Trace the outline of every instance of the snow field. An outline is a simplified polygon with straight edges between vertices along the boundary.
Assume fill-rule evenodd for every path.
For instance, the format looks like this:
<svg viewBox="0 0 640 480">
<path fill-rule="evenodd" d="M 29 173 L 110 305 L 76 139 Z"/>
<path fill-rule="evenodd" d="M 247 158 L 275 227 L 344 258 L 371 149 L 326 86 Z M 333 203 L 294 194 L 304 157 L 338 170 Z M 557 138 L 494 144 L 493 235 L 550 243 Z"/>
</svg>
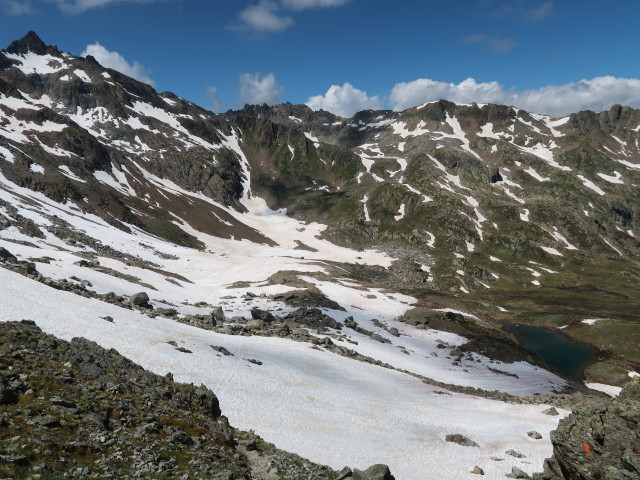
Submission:
<svg viewBox="0 0 640 480">
<path fill-rule="evenodd" d="M 244 429 L 253 429 L 268 441 L 318 462 L 339 468 L 346 464 L 361 468 L 380 462 L 388 464 L 398 479 L 417 480 L 427 478 L 466 479 L 473 465 L 480 465 L 491 478 L 502 478 L 514 465 L 529 473 L 541 469 L 543 459 L 551 455 L 549 436 L 559 418 L 543 415 L 541 405 L 514 405 L 448 392 L 427 385 L 408 375 L 316 350 L 305 344 L 275 338 L 227 336 L 194 328 L 161 318 L 151 319 L 136 312 L 50 288 L 0 268 L 0 280 L 5 287 L 0 292 L 0 302 L 8 307 L 0 312 L 1 321 L 32 319 L 45 331 L 67 340 L 80 335 L 107 348 L 112 348 L 157 374 L 172 372 L 177 381 L 205 384 L 214 390 L 231 424 Z M 448 433 L 460 433 L 476 441 L 481 448 L 466 448 L 443 441 Z M 219 356 L 209 345 L 223 346 L 236 357 Z M 182 353 L 165 343 L 173 339 L 194 353 Z M 510 448 L 526 454 L 526 459 L 517 459 L 503 453 Z M 545 440 L 533 440 L 525 434 L 532 429 L 540 432 Z M 31 302 L 14 302 L 29 290 Z M 263 361 L 261 367 L 248 363 L 247 358 Z M 107 314 L 115 319 L 113 323 L 100 319 Z M 504 458 L 499 463 L 490 457 Z"/>
<path fill-rule="evenodd" d="M 359 344 L 343 344 L 348 348 L 401 369 L 441 382 L 490 390 L 497 390 L 516 395 L 531 395 L 535 393 L 549 393 L 562 389 L 566 382 L 555 375 L 525 362 L 506 363 L 494 361 L 475 353 L 468 359 L 461 360 L 459 365 L 452 365 L 451 350 L 467 342 L 466 338 L 451 333 L 434 330 L 421 330 L 396 320 L 409 310 L 416 300 L 403 295 L 386 293 L 379 289 L 362 290 L 319 280 L 312 277 L 298 276 L 321 289 L 324 294 L 344 307 L 347 311 L 326 310 L 327 314 L 341 322 L 348 316 L 352 316 L 359 326 L 387 338 L 392 343 L 381 343 L 348 328 L 343 328 L 342 332 Z M 389 328 L 394 327 L 401 333 L 401 337 L 395 337 L 372 322 L 374 318 L 385 323 Z M 519 376 L 517 378 L 492 371 L 488 367 Z M 444 341 L 449 348 L 437 348 Z M 463 312 L 453 311 L 470 317 L 475 318 Z"/>
</svg>

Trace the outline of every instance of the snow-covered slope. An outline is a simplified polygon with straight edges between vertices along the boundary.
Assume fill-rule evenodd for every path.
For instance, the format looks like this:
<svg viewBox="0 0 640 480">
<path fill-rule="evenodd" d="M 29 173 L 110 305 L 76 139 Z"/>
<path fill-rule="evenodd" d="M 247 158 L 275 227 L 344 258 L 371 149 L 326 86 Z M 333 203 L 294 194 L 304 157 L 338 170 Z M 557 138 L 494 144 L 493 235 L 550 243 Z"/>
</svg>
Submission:
<svg viewBox="0 0 640 480">
<path fill-rule="evenodd" d="M 512 465 L 530 473 L 541 468 L 543 459 L 551 455 L 549 432 L 556 427 L 557 419 L 543 414 L 544 405 L 514 405 L 451 392 L 428 385 L 409 375 L 313 349 L 308 344 L 275 338 L 229 336 L 205 331 L 162 318 L 151 319 L 141 314 L 44 286 L 0 268 L 2 312 L 0 318 L 4 321 L 31 318 L 46 331 L 65 339 L 82 336 L 121 353 L 158 374 L 172 372 L 176 380 L 206 385 L 215 390 L 223 410 L 233 424 L 241 428 L 251 429 L 276 445 L 335 468 L 348 464 L 362 467 L 378 462 L 388 463 L 398 479 L 417 480 L 447 472 L 443 479 L 464 479 L 475 465 L 480 465 L 492 479 L 510 472 Z M 445 435 L 459 433 L 480 444 L 476 449 L 445 442 Z M 223 347 L 235 356 L 220 355 L 211 345 Z M 173 340 L 192 353 L 182 353 L 169 344 Z M 526 434 L 537 430 L 546 440 L 535 440 Z M 14 302 L 28 290 L 31 302 Z M 526 460 L 506 454 L 511 449 L 521 452 Z M 105 316 L 113 317 L 113 322 L 104 321 Z M 250 359 L 260 361 L 261 365 L 250 363 Z"/>
</svg>

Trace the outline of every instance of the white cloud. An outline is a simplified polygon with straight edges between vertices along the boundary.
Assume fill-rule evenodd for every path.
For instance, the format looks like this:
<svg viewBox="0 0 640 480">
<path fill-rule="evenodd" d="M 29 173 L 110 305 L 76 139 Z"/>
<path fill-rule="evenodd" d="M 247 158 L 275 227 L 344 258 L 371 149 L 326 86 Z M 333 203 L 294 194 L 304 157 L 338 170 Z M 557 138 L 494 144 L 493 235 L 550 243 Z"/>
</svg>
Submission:
<svg viewBox="0 0 640 480">
<path fill-rule="evenodd" d="M 243 23 L 243 28 L 265 32 L 279 32 L 284 30 L 293 25 L 294 21 L 291 17 L 279 14 L 280 7 L 275 1 L 269 0 L 262 0 L 256 5 L 252 5 L 248 7 L 240 13 L 240 18 Z"/>
<path fill-rule="evenodd" d="M 514 104 L 526 110 L 554 115 L 563 115 L 583 110 L 603 111 L 608 109 L 615 104 L 619 104 L 636 108 L 640 108 L 640 79 L 619 78 L 611 76 L 603 76 L 588 80 L 584 79 L 574 83 L 556 86 L 547 86 L 534 90 L 527 90 L 515 95 Z"/>
<path fill-rule="evenodd" d="M 342 87 L 334 85 L 329 88 L 325 95 L 311 96 L 305 104 L 314 110 L 324 109 L 342 117 L 350 117 L 358 111 L 369 109 L 380 109 L 382 105 L 380 99 L 376 96 L 370 97 L 363 91 L 359 90 L 348 83 L 344 83 Z"/>
<path fill-rule="evenodd" d="M 507 94 L 498 82 L 477 83 L 473 78 L 469 78 L 457 84 L 441 82 L 428 79 L 420 79 L 410 82 L 397 83 L 392 89 L 389 100 L 395 110 L 402 110 L 428 102 L 443 99 L 458 103 L 469 103 L 473 102 L 484 103 L 503 103 Z"/>
<path fill-rule="evenodd" d="M 583 110 L 603 111 L 608 109 L 615 103 L 640 108 L 640 79 L 630 79 L 606 76 L 560 85 L 545 86 L 537 89 L 519 91 L 511 89 L 507 90 L 497 82 L 478 83 L 472 77 L 458 84 L 441 82 L 428 79 L 420 79 L 410 82 L 399 83 L 394 86 L 389 97 L 389 102 L 394 110 L 402 110 L 428 102 L 444 99 L 457 103 L 492 103 L 512 105 L 531 112 L 560 116 Z"/>
<path fill-rule="evenodd" d="M 46 0 L 51 3 L 55 3 L 61 11 L 70 14 L 76 14 L 96 8 L 104 7 L 112 4 L 121 3 L 151 3 L 159 0 Z"/>
<path fill-rule="evenodd" d="M 273 73 L 270 73 L 263 77 L 258 73 L 246 73 L 239 76 L 240 85 L 239 96 L 241 101 L 245 104 L 264 104 L 272 105 L 280 102 L 280 97 L 283 93 L 284 89 L 277 81 Z"/>
<path fill-rule="evenodd" d="M 352 0 L 282 0 L 282 5 L 287 8 L 290 8 L 296 10 L 303 10 L 312 8 L 331 7 L 337 7 L 345 5 Z"/>
<path fill-rule="evenodd" d="M 260 0 L 258 4 L 251 5 L 240 12 L 241 25 L 232 25 L 227 28 L 234 30 L 248 30 L 256 32 L 281 32 L 292 26 L 295 22 L 293 18 L 281 12 L 282 8 L 296 11 L 300 11 L 314 8 L 333 7 L 337 7 L 345 5 L 352 0 L 280 0 L 279 2 L 275 0 Z"/>
<path fill-rule="evenodd" d="M 17 16 L 30 14 L 35 12 L 34 11 L 30 1 L 8 0 L 0 0 L 0 6 L 3 12 L 11 16 Z"/>
<path fill-rule="evenodd" d="M 154 81 L 149 76 L 149 69 L 136 61 L 130 63 L 121 55 L 118 52 L 110 51 L 97 42 L 94 44 L 88 45 L 80 56 L 92 55 L 102 66 L 113 69 L 147 84 L 154 85 Z"/>
</svg>

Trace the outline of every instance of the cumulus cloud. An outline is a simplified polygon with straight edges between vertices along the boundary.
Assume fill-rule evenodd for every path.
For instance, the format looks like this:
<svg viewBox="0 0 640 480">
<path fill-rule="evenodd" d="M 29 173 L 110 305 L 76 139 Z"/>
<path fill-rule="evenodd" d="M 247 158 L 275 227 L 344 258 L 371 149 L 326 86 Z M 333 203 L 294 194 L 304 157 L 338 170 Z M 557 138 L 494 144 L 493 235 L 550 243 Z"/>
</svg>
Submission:
<svg viewBox="0 0 640 480">
<path fill-rule="evenodd" d="M 8 15 L 13 16 L 27 15 L 35 12 L 30 1 L 8 0 L 0 0 L 0 6 L 3 12 Z"/>
<path fill-rule="evenodd" d="M 284 88 L 277 81 L 273 73 L 269 73 L 263 77 L 258 73 L 246 73 L 239 76 L 240 85 L 239 96 L 241 101 L 245 104 L 264 104 L 272 105 L 280 102 L 280 98 L 284 91 Z"/>
<path fill-rule="evenodd" d="M 128 62 L 122 55 L 114 51 L 110 51 L 97 42 L 94 44 L 88 45 L 80 56 L 92 55 L 102 66 L 113 69 L 147 84 L 154 85 L 154 81 L 149 76 L 149 69 L 136 61 L 132 63 Z"/>
<path fill-rule="evenodd" d="M 352 0 L 282 0 L 282 5 L 287 8 L 290 8 L 296 10 L 303 10 L 312 8 L 327 7 L 337 7 L 345 5 Z"/>
<path fill-rule="evenodd" d="M 369 109 L 378 109 L 382 108 L 382 103 L 377 96 L 370 97 L 364 92 L 347 83 L 342 86 L 332 85 L 324 95 L 310 97 L 306 104 L 314 110 L 324 109 L 342 117 L 350 117 L 358 111 Z"/>
<path fill-rule="evenodd" d="M 246 29 L 263 32 L 279 32 L 285 30 L 294 24 L 294 20 L 289 16 L 280 14 L 280 8 L 279 4 L 271 0 L 262 0 L 256 5 L 252 5 L 243 10 L 240 14 L 240 19 L 242 23 L 241 29 Z"/>
<path fill-rule="evenodd" d="M 584 79 L 577 82 L 556 86 L 547 86 L 534 90 L 528 90 L 515 94 L 513 104 L 529 111 L 545 113 L 552 115 L 562 115 L 583 110 L 603 111 L 609 109 L 612 105 L 617 104 L 640 108 L 640 79 L 619 78 L 611 76 L 603 76 L 588 80 Z"/>
<path fill-rule="evenodd" d="M 394 86 L 389 97 L 389 102 L 394 110 L 402 110 L 428 102 L 444 99 L 457 103 L 493 103 L 511 105 L 533 112 L 555 116 L 560 116 L 583 110 L 603 111 L 615 104 L 620 104 L 640 108 L 640 79 L 630 79 L 604 76 L 561 85 L 544 86 L 540 88 L 520 91 L 505 88 L 497 82 L 478 82 L 471 77 L 457 84 L 441 82 L 429 79 L 420 79 L 410 82 L 399 83 Z"/>
<path fill-rule="evenodd" d="M 260 0 L 259 3 L 250 6 L 241 11 L 239 16 L 241 23 L 238 25 L 232 25 L 228 27 L 233 30 L 259 32 L 259 33 L 274 32 L 281 32 L 292 26 L 295 22 L 292 17 L 282 12 L 283 9 L 299 11 L 315 8 L 332 7 L 344 6 L 352 0 L 281 0 L 278 2 L 275 0 Z"/>
<path fill-rule="evenodd" d="M 402 110 L 428 102 L 443 99 L 458 103 L 469 103 L 473 102 L 484 103 L 504 103 L 507 93 L 498 82 L 477 83 L 474 78 L 469 78 L 457 84 L 442 82 L 429 79 L 418 79 L 414 81 L 398 83 L 393 88 L 389 97 L 389 101 L 395 110 Z"/>
<path fill-rule="evenodd" d="M 118 3 L 137 3 L 141 4 L 154 2 L 159 0 L 48 0 L 49 2 L 57 5 L 59 9 L 65 13 L 72 14 L 77 14 L 85 11 Z"/>
</svg>

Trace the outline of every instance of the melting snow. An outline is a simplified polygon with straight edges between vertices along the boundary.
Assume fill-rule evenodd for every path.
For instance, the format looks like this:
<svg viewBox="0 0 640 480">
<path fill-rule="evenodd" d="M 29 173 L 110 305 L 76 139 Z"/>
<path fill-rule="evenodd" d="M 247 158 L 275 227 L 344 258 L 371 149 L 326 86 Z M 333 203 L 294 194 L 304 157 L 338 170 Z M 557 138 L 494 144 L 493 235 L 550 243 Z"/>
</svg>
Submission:
<svg viewBox="0 0 640 480">
<path fill-rule="evenodd" d="M 399 208 L 397 215 L 394 216 L 395 221 L 398 221 L 404 218 L 405 216 L 405 205 L 403 202 Z"/>
<path fill-rule="evenodd" d="M 17 68 L 27 75 L 35 73 L 42 74 L 52 74 L 69 67 L 61 59 L 48 54 L 44 55 L 38 55 L 31 52 L 21 55 L 4 52 L 5 56 L 11 59 L 19 61 L 21 64 L 15 67 Z"/>
<path fill-rule="evenodd" d="M 91 83 L 91 79 L 83 70 L 77 69 L 75 71 L 74 69 L 74 74 L 84 82 L 87 83 Z"/>
<path fill-rule="evenodd" d="M 623 256 L 623 253 L 617 248 L 613 245 L 606 239 L 603 237 L 601 237 L 604 242 L 610 247 L 614 250 L 621 256 Z"/>
<path fill-rule="evenodd" d="M 624 182 L 621 175 L 618 171 L 614 171 L 615 176 L 612 176 L 601 173 L 597 173 L 598 176 L 610 183 L 617 184 L 624 184 Z"/>
<path fill-rule="evenodd" d="M 41 174 L 44 174 L 44 167 L 43 167 L 40 165 L 35 163 L 31 163 L 29 167 L 30 169 L 30 171 Z"/>
<path fill-rule="evenodd" d="M 597 383 L 586 383 L 585 381 L 585 385 L 589 388 L 595 390 L 600 391 L 607 394 L 612 397 L 617 397 L 620 393 L 622 391 L 622 387 L 613 386 L 605 384 Z"/>
<path fill-rule="evenodd" d="M 550 180 L 550 177 L 544 177 L 539 174 L 531 167 L 528 168 L 524 170 L 524 171 L 534 178 L 540 182 L 545 182 Z"/>
<path fill-rule="evenodd" d="M 550 233 L 555 239 L 560 241 L 563 242 L 568 250 L 577 250 L 577 247 L 576 247 L 570 243 L 569 242 L 563 235 L 558 232 L 557 227 L 554 226 L 554 232 L 550 232 Z"/>
<path fill-rule="evenodd" d="M 361 201 L 363 204 L 365 219 L 367 222 L 371 222 L 371 219 L 369 213 L 367 204 L 368 200 L 368 195 L 365 195 Z"/>
<path fill-rule="evenodd" d="M 86 181 L 77 176 L 77 175 L 70 170 L 68 166 L 64 165 L 59 165 L 59 169 L 62 173 L 62 174 L 75 181 L 77 181 L 82 183 L 86 183 Z"/>
<path fill-rule="evenodd" d="M 427 245 L 432 248 L 435 246 L 436 237 L 431 233 L 427 231 L 423 231 L 429 236 L 429 240 L 427 241 Z"/>
<path fill-rule="evenodd" d="M 602 320 L 603 319 L 596 318 L 592 318 L 594 319 L 585 319 L 580 322 L 589 325 L 593 325 L 598 322 Z"/>
<path fill-rule="evenodd" d="M 563 254 L 556 249 L 551 247 L 547 247 L 541 246 L 540 248 L 544 250 L 546 252 L 552 255 L 561 256 L 563 256 Z"/>
<path fill-rule="evenodd" d="M 15 157 L 13 153 L 11 151 L 4 147 L 0 146 L 0 155 L 4 157 L 5 160 L 11 163 L 15 163 Z"/>
<path fill-rule="evenodd" d="M 598 194 L 602 196 L 604 196 L 606 193 L 591 181 L 587 179 L 583 176 L 581 175 L 577 175 L 577 176 L 582 182 L 584 186 L 594 191 Z"/>
</svg>

